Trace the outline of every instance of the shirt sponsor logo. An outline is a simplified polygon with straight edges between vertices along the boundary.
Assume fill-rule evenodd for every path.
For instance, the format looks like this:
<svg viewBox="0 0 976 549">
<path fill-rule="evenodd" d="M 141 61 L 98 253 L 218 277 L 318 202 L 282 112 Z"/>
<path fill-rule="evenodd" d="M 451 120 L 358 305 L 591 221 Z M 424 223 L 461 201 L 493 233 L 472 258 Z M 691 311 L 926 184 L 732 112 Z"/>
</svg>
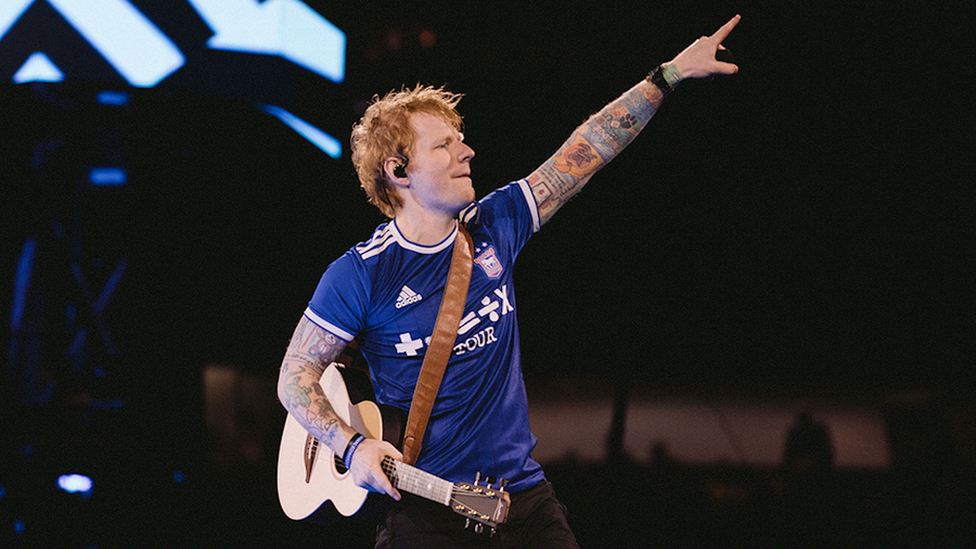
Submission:
<svg viewBox="0 0 976 549">
<path fill-rule="evenodd" d="M 466 353 L 483 347 L 497 341 L 497 339 L 494 334 L 494 326 L 489 326 L 458 344 L 453 349 L 454 355 L 462 355 Z"/>
<path fill-rule="evenodd" d="M 507 284 L 500 288 L 494 289 L 491 295 L 484 296 L 480 302 L 481 306 L 467 314 L 461 321 L 457 334 L 464 337 L 463 341 L 457 343 L 453 349 L 453 355 L 460 355 L 468 353 L 492 344 L 498 341 L 493 324 L 499 321 L 501 317 L 515 311 L 509 299 Z M 414 338 L 409 332 L 400 334 L 400 342 L 394 345 L 398 354 L 404 354 L 408 356 L 418 356 L 420 350 L 431 343 L 431 335 L 424 339 Z M 405 285 L 401 293 L 401 298 L 408 289 Z M 400 299 L 396 305 L 400 308 Z M 416 300 L 421 299 L 418 294 Z M 474 330 L 480 327 L 478 331 Z"/>
<path fill-rule="evenodd" d="M 468 333 L 486 319 L 493 323 L 497 322 L 501 316 L 514 311 L 514 307 L 510 303 L 506 284 L 501 288 L 495 289 L 492 295 L 484 296 L 480 302 L 482 306 L 478 309 L 467 314 L 460 322 L 458 333 L 460 335 L 464 335 Z"/>
</svg>

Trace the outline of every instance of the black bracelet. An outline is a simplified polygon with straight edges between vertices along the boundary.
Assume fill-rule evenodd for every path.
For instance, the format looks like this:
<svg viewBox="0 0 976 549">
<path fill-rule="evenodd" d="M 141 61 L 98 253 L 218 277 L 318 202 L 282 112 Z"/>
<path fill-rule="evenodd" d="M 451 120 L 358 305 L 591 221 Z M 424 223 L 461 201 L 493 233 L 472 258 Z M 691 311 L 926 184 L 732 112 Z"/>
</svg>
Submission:
<svg viewBox="0 0 976 549">
<path fill-rule="evenodd" d="M 350 460 L 358 445 L 366 438 L 361 434 L 358 433 L 353 436 L 347 444 L 343 454 L 342 460 L 347 469 L 351 468 Z"/>
<path fill-rule="evenodd" d="M 664 76 L 663 67 L 659 65 L 650 72 L 646 78 L 650 82 L 660 89 L 663 95 L 667 97 L 673 90 L 672 86 L 667 81 Z"/>
</svg>

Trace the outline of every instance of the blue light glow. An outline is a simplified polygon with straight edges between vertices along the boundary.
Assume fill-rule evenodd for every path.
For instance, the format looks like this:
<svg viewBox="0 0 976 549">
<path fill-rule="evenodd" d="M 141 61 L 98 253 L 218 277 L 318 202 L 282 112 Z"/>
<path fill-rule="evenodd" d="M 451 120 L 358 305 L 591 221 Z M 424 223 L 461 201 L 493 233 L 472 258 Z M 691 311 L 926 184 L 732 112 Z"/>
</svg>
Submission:
<svg viewBox="0 0 976 549">
<path fill-rule="evenodd" d="M 96 99 L 98 103 L 110 106 L 123 106 L 127 104 L 130 98 L 130 94 L 126 92 L 110 91 L 102 91 L 97 94 Z"/>
<path fill-rule="evenodd" d="M 114 167 L 101 167 L 93 168 L 89 173 L 89 182 L 97 186 L 120 186 L 127 183 L 127 174 L 126 169 Z"/>
<path fill-rule="evenodd" d="M 18 264 L 16 277 L 11 315 L 11 328 L 15 331 L 20 329 L 27 298 L 27 294 L 32 273 L 36 246 L 36 242 L 33 238 L 29 238 L 25 243 Z"/>
<path fill-rule="evenodd" d="M 274 116 L 280 120 L 317 147 L 331 157 L 337 159 L 341 157 L 342 149 L 341 143 L 337 139 L 291 113 L 280 107 L 272 105 L 264 105 L 260 108 L 265 112 Z"/>
<path fill-rule="evenodd" d="M 59 477 L 57 483 L 59 488 L 69 493 L 78 493 L 86 495 L 90 494 L 93 488 L 93 483 L 91 479 L 85 475 L 75 474 L 67 474 Z"/>
</svg>

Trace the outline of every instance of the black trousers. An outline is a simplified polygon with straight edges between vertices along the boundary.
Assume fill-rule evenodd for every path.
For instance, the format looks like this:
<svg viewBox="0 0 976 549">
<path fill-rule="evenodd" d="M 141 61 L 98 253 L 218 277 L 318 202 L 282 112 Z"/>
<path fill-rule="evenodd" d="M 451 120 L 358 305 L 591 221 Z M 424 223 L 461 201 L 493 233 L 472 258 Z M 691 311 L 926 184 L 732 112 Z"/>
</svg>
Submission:
<svg viewBox="0 0 976 549">
<path fill-rule="evenodd" d="M 394 503 L 388 511 L 384 522 L 377 527 L 376 549 L 449 548 L 535 549 L 578 549 L 578 544 L 568 524 L 566 508 L 556 499 L 554 489 L 548 481 L 523 491 L 512 494 L 508 520 L 498 528 L 494 536 L 487 527 L 482 534 L 475 533 L 473 525 L 465 530 L 465 518 L 445 506 L 405 493 L 401 501 Z"/>
</svg>

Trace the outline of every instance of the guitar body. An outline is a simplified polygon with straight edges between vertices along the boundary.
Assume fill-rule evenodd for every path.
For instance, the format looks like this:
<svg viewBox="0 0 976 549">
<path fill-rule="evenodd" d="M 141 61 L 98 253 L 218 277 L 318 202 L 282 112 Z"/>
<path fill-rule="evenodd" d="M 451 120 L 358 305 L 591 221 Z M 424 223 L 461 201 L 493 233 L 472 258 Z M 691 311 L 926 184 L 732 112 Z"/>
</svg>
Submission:
<svg viewBox="0 0 976 549">
<path fill-rule="evenodd" d="M 353 515 L 375 521 L 381 518 L 389 498 L 357 486 L 341 461 L 329 448 L 310 435 L 292 415 L 287 415 L 279 451 L 277 483 L 280 505 L 290 519 L 327 523 L 342 516 L 348 517 Z M 485 525 L 493 529 L 507 520 L 510 498 L 504 488 L 508 481 L 503 481 L 499 487 L 477 483 L 452 483 L 387 456 L 382 463 L 384 473 L 398 489 L 445 505 L 475 524 L 475 530 L 481 532 Z M 337 415 L 358 432 L 371 439 L 384 439 L 396 446 L 402 446 L 406 415 L 397 408 L 377 405 L 373 400 L 372 386 L 367 375 L 354 368 L 338 368 L 332 363 L 324 371 L 319 383 Z"/>
<path fill-rule="evenodd" d="M 356 485 L 347 471 L 337 466 L 334 451 L 312 438 L 292 415 L 288 414 L 285 423 L 279 451 L 277 482 L 279 499 L 283 510 L 288 517 L 295 520 L 304 520 L 315 514 L 318 521 L 329 521 L 337 515 L 351 516 L 359 511 L 367 499 L 369 491 Z M 329 365 L 323 373 L 320 384 L 337 415 L 364 436 L 374 439 L 383 439 L 383 419 L 380 409 L 374 401 L 363 400 L 355 404 L 351 402 L 342 373 L 333 365 Z M 308 443 L 318 446 L 310 458 L 310 463 L 305 463 Z M 329 501 L 335 512 L 328 509 L 321 509 Z"/>
</svg>

